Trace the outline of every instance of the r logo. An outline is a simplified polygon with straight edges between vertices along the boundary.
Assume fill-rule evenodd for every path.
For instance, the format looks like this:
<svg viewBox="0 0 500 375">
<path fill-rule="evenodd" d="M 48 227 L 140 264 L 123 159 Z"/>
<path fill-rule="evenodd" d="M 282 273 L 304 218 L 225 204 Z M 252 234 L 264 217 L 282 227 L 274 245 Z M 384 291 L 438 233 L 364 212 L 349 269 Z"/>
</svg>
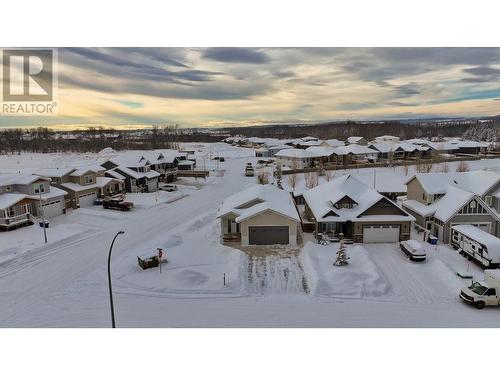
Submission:
<svg viewBox="0 0 500 375">
<path fill-rule="evenodd" d="M 53 70 L 53 51 L 50 49 L 34 49 L 30 50 L 22 49 L 2 49 L 3 78 L 2 91 L 2 98 L 4 102 L 32 102 L 53 101 L 53 96 L 54 77 Z"/>
</svg>

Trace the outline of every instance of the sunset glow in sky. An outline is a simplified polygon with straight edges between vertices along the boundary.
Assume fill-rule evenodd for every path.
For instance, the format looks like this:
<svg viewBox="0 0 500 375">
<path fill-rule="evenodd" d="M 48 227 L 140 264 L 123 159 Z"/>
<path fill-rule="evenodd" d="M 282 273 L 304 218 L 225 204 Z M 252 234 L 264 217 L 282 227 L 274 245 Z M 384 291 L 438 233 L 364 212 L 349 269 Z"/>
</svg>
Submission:
<svg viewBox="0 0 500 375">
<path fill-rule="evenodd" d="M 70 48 L 58 49 L 58 116 L 0 116 L 0 127 L 47 126 L 70 129 L 91 124 L 118 127 L 138 127 L 156 124 L 178 124 L 185 127 L 259 124 L 264 123 L 301 122 L 354 119 L 416 118 L 420 117 L 493 115 L 500 114 L 500 48 Z"/>
</svg>

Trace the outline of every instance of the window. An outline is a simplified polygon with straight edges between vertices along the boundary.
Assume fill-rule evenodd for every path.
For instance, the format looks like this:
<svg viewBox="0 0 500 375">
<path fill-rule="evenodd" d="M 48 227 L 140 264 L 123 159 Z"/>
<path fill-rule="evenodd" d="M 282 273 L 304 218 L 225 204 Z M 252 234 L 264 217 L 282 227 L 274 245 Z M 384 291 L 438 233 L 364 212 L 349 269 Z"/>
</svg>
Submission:
<svg viewBox="0 0 500 375">
<path fill-rule="evenodd" d="M 43 192 L 45 192 L 45 188 L 44 184 L 35 184 L 34 186 L 34 190 L 35 194 L 45 193 Z"/>
<path fill-rule="evenodd" d="M 11 191 L 11 186 L 6 186 L 5 189 L 5 191 L 8 191 L 6 192 Z"/>
<path fill-rule="evenodd" d="M 491 207 L 493 202 L 492 201 L 492 196 L 486 196 L 485 199 L 485 203 L 489 206 Z"/>
<path fill-rule="evenodd" d="M 89 184 L 93 183 L 93 176 L 91 175 L 85 175 L 84 178 L 84 184 Z"/>
<path fill-rule="evenodd" d="M 489 296 L 495 296 L 496 294 L 496 292 L 494 288 L 489 288 L 484 294 L 484 295 Z"/>
</svg>

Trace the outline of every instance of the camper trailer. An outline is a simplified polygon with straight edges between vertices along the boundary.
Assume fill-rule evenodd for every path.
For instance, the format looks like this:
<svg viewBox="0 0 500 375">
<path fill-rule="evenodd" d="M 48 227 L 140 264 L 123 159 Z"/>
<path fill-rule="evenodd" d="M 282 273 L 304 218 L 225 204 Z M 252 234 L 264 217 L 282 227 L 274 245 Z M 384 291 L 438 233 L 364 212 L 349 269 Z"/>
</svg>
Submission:
<svg viewBox="0 0 500 375">
<path fill-rule="evenodd" d="M 457 225 L 452 227 L 451 241 L 451 245 L 460 252 L 460 254 L 470 259 L 473 259 L 484 267 L 489 268 L 498 268 L 500 265 L 500 238 L 486 232 L 472 225 Z"/>
</svg>

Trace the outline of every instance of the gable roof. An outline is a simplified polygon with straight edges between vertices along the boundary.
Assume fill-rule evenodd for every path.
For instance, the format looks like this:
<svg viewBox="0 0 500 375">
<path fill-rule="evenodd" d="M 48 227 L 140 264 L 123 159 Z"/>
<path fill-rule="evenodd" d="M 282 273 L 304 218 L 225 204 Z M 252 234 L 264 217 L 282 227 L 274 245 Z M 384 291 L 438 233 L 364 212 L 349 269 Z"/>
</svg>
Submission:
<svg viewBox="0 0 500 375">
<path fill-rule="evenodd" d="M 223 203 L 218 212 L 217 219 L 230 213 L 232 213 L 237 216 L 236 221 L 241 222 L 264 212 L 269 211 L 286 217 L 298 222 L 300 219 L 292 200 L 290 193 L 270 185 L 257 185 L 228 197 Z M 245 208 L 243 207 L 251 203 L 256 203 Z"/>
<path fill-rule="evenodd" d="M 414 200 L 408 200 L 403 202 L 403 206 L 408 208 L 423 216 L 428 216 L 433 215 L 438 219 L 444 222 L 447 222 L 468 203 L 472 200 L 475 199 L 484 207 L 489 214 L 498 219 L 498 215 L 494 212 L 483 202 L 481 198 L 472 192 L 467 191 L 451 185 L 447 185 L 445 188 L 445 195 L 430 205 L 426 205 Z"/>
<path fill-rule="evenodd" d="M 23 185 L 30 184 L 34 182 L 39 180 L 50 181 L 51 178 L 38 175 L 25 173 L 6 173 L 4 174 L 0 174 L 0 186 L 13 185 Z"/>
<path fill-rule="evenodd" d="M 483 170 L 474 170 L 476 171 L 463 172 L 441 173 L 424 173 L 416 174 L 409 179 L 406 183 L 407 184 L 416 178 L 426 193 L 431 194 L 444 194 L 447 189 L 447 185 L 452 185 L 480 196 L 484 195 L 498 183 L 500 182 L 500 173 Z"/>
<path fill-rule="evenodd" d="M 14 193 L 6 193 L 0 195 L 0 209 L 5 209 L 13 205 L 26 198 L 26 194 Z"/>
<path fill-rule="evenodd" d="M 391 216 L 390 220 L 412 221 L 414 218 L 402 210 L 392 202 L 383 196 L 374 189 L 366 185 L 354 177 L 348 174 L 334 179 L 331 181 L 320 185 L 303 193 L 303 197 L 308 205 L 317 221 L 329 221 L 336 222 L 369 220 L 360 217 L 365 211 L 380 201 L 386 201 L 401 211 L 401 215 L 371 215 L 367 216 L 370 220 L 377 216 L 376 220 L 380 221 L 389 220 L 386 216 Z M 335 208 L 333 205 L 346 196 L 358 203 L 352 208 Z M 338 216 L 327 216 L 331 211 Z"/>
</svg>

